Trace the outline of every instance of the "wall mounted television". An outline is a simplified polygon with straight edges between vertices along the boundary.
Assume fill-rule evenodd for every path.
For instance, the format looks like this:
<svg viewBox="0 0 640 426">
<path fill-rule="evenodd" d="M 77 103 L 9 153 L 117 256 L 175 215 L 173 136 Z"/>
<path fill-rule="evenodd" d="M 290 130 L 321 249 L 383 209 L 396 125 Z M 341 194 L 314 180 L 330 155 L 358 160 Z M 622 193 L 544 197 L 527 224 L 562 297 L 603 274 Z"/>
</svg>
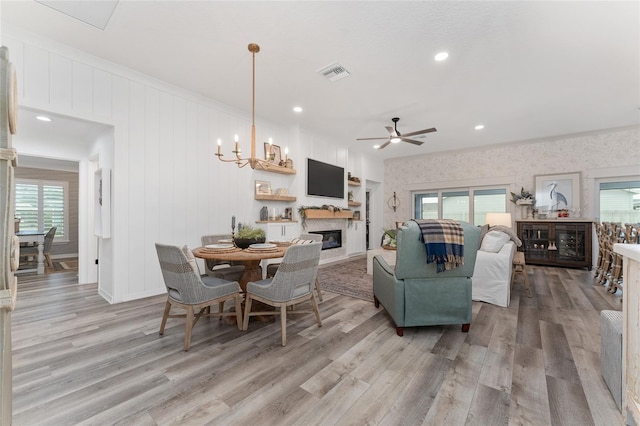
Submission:
<svg viewBox="0 0 640 426">
<path fill-rule="evenodd" d="M 307 196 L 317 196 L 344 199 L 344 191 L 345 181 L 344 168 L 308 158 L 307 161 Z"/>
</svg>

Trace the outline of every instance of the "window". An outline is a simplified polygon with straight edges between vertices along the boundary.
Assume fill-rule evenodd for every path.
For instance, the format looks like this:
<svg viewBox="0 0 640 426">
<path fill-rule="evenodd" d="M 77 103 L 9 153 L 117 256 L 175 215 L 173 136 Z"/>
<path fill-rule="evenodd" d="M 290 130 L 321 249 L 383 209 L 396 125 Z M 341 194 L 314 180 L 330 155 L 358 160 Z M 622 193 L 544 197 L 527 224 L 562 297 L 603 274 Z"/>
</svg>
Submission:
<svg viewBox="0 0 640 426">
<path fill-rule="evenodd" d="M 605 222 L 636 223 L 640 223 L 640 181 L 621 181 L 599 182 L 599 215 L 600 221 Z"/>
<path fill-rule="evenodd" d="M 20 218 L 20 230 L 47 231 L 53 226 L 57 227 L 55 239 L 59 240 L 68 238 L 68 207 L 67 195 L 68 191 L 68 182 L 42 181 L 18 179 L 15 186 L 15 216 Z"/>
<path fill-rule="evenodd" d="M 500 188 L 470 188 L 451 190 L 443 190 L 414 193 L 414 217 L 418 219 L 434 219 L 443 218 L 469 222 L 478 225 L 485 224 L 485 216 L 487 212 L 496 212 L 500 213 L 507 212 L 507 187 Z"/>
</svg>

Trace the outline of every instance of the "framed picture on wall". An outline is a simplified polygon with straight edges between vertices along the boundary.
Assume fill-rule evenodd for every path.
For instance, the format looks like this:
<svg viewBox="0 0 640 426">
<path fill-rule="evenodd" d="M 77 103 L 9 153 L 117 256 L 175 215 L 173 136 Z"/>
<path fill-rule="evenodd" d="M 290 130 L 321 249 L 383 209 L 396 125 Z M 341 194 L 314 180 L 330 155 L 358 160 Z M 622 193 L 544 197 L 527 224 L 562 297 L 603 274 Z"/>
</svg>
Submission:
<svg viewBox="0 0 640 426">
<path fill-rule="evenodd" d="M 535 196 L 536 208 L 539 210 L 555 211 L 560 210 L 575 210 L 580 209 L 581 205 L 580 188 L 580 172 L 568 173 L 548 175 L 535 175 Z"/>
<path fill-rule="evenodd" d="M 255 194 L 258 195 L 272 195 L 270 182 L 269 182 L 257 180 L 255 182 Z"/>
</svg>

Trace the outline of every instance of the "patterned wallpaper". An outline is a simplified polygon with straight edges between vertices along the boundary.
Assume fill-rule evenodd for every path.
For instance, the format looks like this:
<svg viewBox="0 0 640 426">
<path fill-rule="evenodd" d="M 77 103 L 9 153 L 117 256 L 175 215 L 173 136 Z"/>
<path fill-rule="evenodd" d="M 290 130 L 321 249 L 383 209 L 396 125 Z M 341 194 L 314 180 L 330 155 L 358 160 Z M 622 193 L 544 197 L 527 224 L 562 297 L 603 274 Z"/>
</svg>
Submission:
<svg viewBox="0 0 640 426">
<path fill-rule="evenodd" d="M 511 191 L 518 192 L 522 187 L 534 193 L 534 175 L 581 172 L 581 209 L 583 217 L 593 217 L 594 174 L 599 178 L 606 174 L 612 177 L 628 174 L 630 169 L 640 176 L 640 126 L 571 136 L 551 138 L 540 140 L 497 145 L 472 150 L 444 152 L 415 157 L 398 158 L 385 161 L 384 199 L 389 200 L 395 190 L 401 202 L 396 212 L 385 206 L 383 223 L 392 224 L 397 220 L 405 220 L 412 217 L 411 191 L 425 189 L 451 188 L 484 185 L 511 184 Z M 515 220 L 520 217 L 514 206 L 510 203 Z M 617 174 L 616 169 L 622 171 Z"/>
</svg>

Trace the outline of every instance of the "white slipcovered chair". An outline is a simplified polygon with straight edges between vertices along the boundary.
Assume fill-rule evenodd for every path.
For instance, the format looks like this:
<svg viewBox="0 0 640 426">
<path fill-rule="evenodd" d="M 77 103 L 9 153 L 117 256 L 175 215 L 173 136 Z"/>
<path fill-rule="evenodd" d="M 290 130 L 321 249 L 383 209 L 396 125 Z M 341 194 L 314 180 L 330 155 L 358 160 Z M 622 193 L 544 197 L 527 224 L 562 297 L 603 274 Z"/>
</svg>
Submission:
<svg viewBox="0 0 640 426">
<path fill-rule="evenodd" d="M 508 307 L 510 302 L 510 295 L 513 259 L 519 240 L 511 230 L 499 229 L 501 227 L 495 227 L 482 237 L 481 244 L 477 254 L 472 281 L 472 300 L 494 304 L 503 307 Z"/>
</svg>

